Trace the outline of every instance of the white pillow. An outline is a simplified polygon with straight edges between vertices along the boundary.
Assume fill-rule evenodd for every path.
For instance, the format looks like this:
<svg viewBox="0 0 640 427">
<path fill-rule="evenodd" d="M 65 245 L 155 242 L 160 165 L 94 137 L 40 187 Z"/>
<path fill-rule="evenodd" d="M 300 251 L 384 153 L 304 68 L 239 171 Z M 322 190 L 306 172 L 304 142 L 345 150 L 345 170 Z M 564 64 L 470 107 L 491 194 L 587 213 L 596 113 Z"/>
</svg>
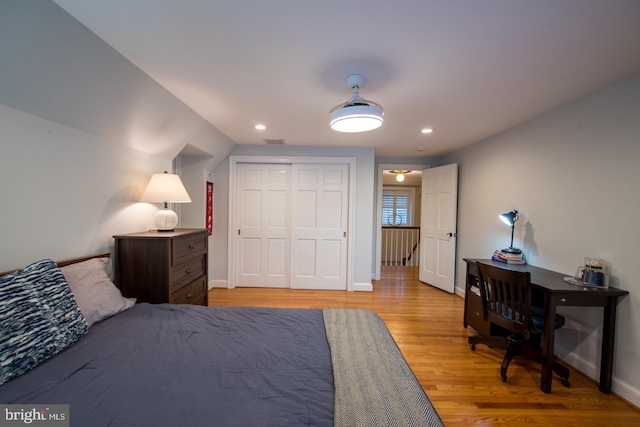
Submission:
<svg viewBox="0 0 640 427">
<path fill-rule="evenodd" d="M 77 305 L 84 316 L 89 326 L 106 318 L 132 307 L 136 300 L 132 298 L 124 298 L 119 290 L 110 279 L 111 265 L 111 258 L 94 258 L 86 261 L 66 266 L 60 268 L 66 279 L 76 300 Z"/>
</svg>

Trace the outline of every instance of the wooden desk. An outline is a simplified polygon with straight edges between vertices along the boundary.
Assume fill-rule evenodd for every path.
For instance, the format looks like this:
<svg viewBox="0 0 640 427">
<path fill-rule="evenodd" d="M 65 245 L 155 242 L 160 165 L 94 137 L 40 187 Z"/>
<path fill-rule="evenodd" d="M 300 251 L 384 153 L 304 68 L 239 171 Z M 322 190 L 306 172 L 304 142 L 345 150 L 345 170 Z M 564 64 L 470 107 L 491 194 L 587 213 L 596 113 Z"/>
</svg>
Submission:
<svg viewBox="0 0 640 427">
<path fill-rule="evenodd" d="M 542 347 L 544 362 L 542 366 L 542 371 L 540 389 L 546 393 L 551 393 L 555 333 L 553 320 L 558 306 L 583 306 L 604 307 L 599 391 L 607 394 L 611 393 L 617 299 L 628 294 L 628 291 L 615 288 L 582 287 L 566 283 L 563 279 L 566 275 L 530 265 L 520 265 L 506 264 L 488 259 L 472 259 L 464 258 L 467 265 L 467 273 L 465 291 L 465 303 L 464 326 L 470 325 L 483 335 L 492 328 L 484 321 L 483 312 L 478 317 L 478 302 L 480 301 L 479 309 L 482 310 L 481 301 L 472 288 L 477 287 L 477 261 L 516 271 L 527 271 L 531 273 L 532 291 L 541 295 L 545 311 L 545 318 Z"/>
</svg>

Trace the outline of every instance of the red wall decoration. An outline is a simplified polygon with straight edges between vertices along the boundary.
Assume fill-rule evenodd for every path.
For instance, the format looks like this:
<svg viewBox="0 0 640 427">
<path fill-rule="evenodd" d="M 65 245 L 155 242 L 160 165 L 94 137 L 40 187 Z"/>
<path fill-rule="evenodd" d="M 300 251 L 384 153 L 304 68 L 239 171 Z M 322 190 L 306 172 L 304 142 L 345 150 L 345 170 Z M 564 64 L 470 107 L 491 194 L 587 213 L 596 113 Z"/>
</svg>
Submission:
<svg viewBox="0 0 640 427">
<path fill-rule="evenodd" d="M 207 186 L 206 184 L 207 191 L 206 214 L 206 226 L 208 233 L 208 235 L 212 235 L 213 229 L 213 183 L 207 179 Z"/>
</svg>

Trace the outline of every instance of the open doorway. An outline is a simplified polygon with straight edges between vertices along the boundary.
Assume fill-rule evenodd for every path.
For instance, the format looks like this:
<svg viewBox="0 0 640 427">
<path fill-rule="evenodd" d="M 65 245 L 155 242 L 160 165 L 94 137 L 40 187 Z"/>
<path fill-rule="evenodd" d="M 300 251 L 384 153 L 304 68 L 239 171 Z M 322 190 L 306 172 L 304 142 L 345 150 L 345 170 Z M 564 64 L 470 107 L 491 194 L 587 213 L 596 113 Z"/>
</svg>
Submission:
<svg viewBox="0 0 640 427">
<path fill-rule="evenodd" d="M 428 168 L 428 165 L 388 164 L 379 164 L 378 168 L 377 187 L 377 209 L 375 270 L 374 279 L 380 280 L 381 266 L 414 267 L 418 265 L 419 261 L 421 201 L 422 170 Z"/>
</svg>

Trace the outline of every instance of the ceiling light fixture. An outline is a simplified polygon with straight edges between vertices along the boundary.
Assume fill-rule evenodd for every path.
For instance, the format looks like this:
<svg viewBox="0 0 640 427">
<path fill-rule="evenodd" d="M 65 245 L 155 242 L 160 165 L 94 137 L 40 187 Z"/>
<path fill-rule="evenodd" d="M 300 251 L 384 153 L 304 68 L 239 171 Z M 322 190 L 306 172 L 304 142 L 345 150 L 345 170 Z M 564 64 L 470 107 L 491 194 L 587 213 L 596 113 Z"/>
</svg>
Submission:
<svg viewBox="0 0 640 427">
<path fill-rule="evenodd" d="M 354 74 L 347 77 L 347 85 L 353 89 L 353 96 L 344 103 L 337 106 L 330 111 L 330 126 L 335 131 L 351 133 L 370 131 L 376 129 L 382 125 L 383 121 L 383 108 L 378 104 L 374 102 L 366 100 L 360 97 L 358 91 L 363 84 L 365 79 L 362 75 Z"/>
<path fill-rule="evenodd" d="M 395 178 L 397 182 L 403 182 L 405 178 L 405 174 L 412 172 L 409 170 L 390 170 L 389 172 L 396 175 L 396 178 Z"/>
<path fill-rule="evenodd" d="M 421 133 L 425 134 L 429 134 L 433 132 L 435 130 L 431 128 L 425 128 L 421 130 Z"/>
<path fill-rule="evenodd" d="M 253 127 L 257 130 L 265 130 L 266 128 L 266 126 L 262 124 L 258 124 Z"/>
</svg>

